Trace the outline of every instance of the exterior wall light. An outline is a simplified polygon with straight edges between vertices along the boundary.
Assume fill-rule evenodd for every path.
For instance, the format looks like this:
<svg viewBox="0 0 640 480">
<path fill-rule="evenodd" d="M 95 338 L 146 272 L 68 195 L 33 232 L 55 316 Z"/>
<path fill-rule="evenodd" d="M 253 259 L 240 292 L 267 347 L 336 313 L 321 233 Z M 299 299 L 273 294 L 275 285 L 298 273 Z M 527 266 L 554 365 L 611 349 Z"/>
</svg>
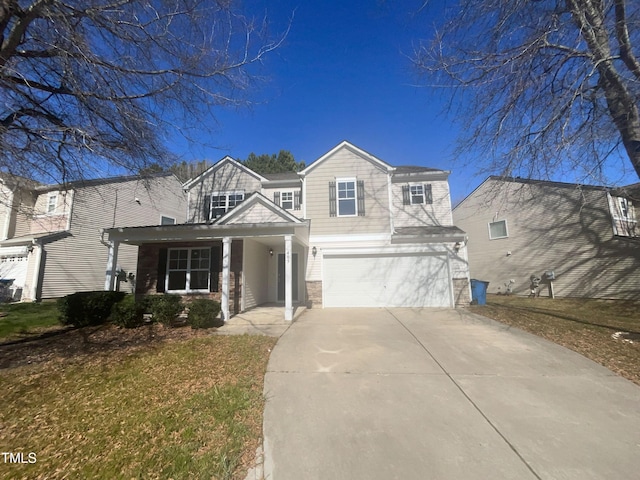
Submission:
<svg viewBox="0 0 640 480">
<path fill-rule="evenodd" d="M 312 249 L 312 254 L 314 258 L 316 257 L 317 253 L 317 248 L 314 246 Z"/>
<path fill-rule="evenodd" d="M 269 255 L 272 256 L 273 256 L 273 253 L 274 255 L 273 249 L 270 248 L 269 251 Z"/>
</svg>

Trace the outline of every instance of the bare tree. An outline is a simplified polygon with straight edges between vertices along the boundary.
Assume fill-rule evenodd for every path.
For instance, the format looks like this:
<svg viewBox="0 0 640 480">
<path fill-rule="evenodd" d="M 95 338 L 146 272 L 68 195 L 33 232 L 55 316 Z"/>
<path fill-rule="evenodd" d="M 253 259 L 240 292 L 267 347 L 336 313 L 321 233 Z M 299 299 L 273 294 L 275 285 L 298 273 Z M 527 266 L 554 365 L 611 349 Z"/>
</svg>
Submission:
<svg viewBox="0 0 640 480">
<path fill-rule="evenodd" d="M 640 2 L 621 0 L 461 0 L 447 12 L 445 22 L 437 28 L 433 39 L 419 44 L 413 59 L 419 71 L 427 76 L 431 85 L 455 87 L 454 104 L 462 106 L 456 112 L 463 124 L 462 150 L 485 154 L 492 160 L 481 171 L 527 177 L 552 177 L 567 169 L 578 170 L 593 180 L 600 180 L 605 167 L 617 161 L 616 170 L 625 170 L 619 159 L 627 156 L 640 177 Z"/>
<path fill-rule="evenodd" d="M 214 107 L 243 104 L 256 76 L 252 66 L 260 62 L 266 54 L 278 47 L 284 35 L 270 41 L 265 20 L 256 22 L 243 16 L 232 0 L 0 0 L 0 171 L 50 182 L 65 182 L 104 174 L 109 168 L 138 173 L 150 164 L 167 160 L 167 130 L 201 124 Z"/>
</svg>

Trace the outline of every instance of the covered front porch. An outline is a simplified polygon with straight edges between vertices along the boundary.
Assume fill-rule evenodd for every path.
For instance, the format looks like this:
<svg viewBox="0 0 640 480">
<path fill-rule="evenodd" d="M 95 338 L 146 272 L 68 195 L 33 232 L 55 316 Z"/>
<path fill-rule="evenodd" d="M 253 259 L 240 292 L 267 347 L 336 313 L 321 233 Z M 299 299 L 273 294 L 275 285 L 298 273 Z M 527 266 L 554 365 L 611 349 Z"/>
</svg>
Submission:
<svg viewBox="0 0 640 480">
<path fill-rule="evenodd" d="M 106 269 L 105 290 L 114 290 L 118 274 L 118 248 L 122 243 L 139 246 L 138 267 L 135 280 L 137 295 L 170 293 L 182 295 L 185 299 L 204 297 L 221 301 L 221 316 L 226 321 L 233 315 L 267 303 L 281 306 L 284 320 L 290 322 L 294 316 L 294 305 L 305 303 L 304 276 L 308 245 L 308 223 L 296 219 L 289 221 L 262 223 L 187 224 L 107 229 L 109 252 Z"/>
</svg>

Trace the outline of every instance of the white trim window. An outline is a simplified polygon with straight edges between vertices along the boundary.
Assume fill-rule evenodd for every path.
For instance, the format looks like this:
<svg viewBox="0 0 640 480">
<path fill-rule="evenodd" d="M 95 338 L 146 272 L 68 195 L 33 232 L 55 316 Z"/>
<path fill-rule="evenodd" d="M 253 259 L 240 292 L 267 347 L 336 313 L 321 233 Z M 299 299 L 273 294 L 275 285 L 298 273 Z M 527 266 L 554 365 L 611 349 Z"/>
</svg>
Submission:
<svg viewBox="0 0 640 480">
<path fill-rule="evenodd" d="M 337 193 L 337 217 L 352 216 L 357 216 L 356 183 L 356 178 L 348 178 L 346 179 L 336 179 Z"/>
<path fill-rule="evenodd" d="M 280 207 L 286 210 L 293 210 L 294 206 L 294 194 L 292 190 L 288 191 L 281 191 L 280 194 Z"/>
<path fill-rule="evenodd" d="M 507 220 L 498 220 L 488 223 L 489 234 L 489 238 L 492 240 L 504 238 L 508 237 Z"/>
<path fill-rule="evenodd" d="M 411 204 L 415 205 L 416 204 L 426 204 L 425 198 L 424 185 L 420 184 L 415 185 L 410 185 Z"/>
<path fill-rule="evenodd" d="M 167 288 L 167 292 L 209 292 L 209 283 L 211 259 L 211 248 L 177 248 L 168 250 L 166 281 Z"/>
<path fill-rule="evenodd" d="M 609 203 L 613 221 L 613 225 L 614 235 L 625 237 L 639 237 L 639 232 L 634 205 L 627 197 L 621 197 L 609 196 Z"/>
<path fill-rule="evenodd" d="M 46 212 L 48 214 L 55 214 L 56 212 L 58 195 L 54 193 L 51 193 L 48 195 Z"/>
<path fill-rule="evenodd" d="M 176 224 L 176 219 L 173 217 L 162 215 L 161 216 L 160 221 L 160 225 L 172 225 Z"/>
<path fill-rule="evenodd" d="M 231 191 L 229 192 L 213 192 L 211 196 L 211 204 L 210 213 L 211 211 L 210 219 L 214 219 L 224 215 L 226 213 L 234 208 L 244 200 L 244 191 Z"/>
</svg>

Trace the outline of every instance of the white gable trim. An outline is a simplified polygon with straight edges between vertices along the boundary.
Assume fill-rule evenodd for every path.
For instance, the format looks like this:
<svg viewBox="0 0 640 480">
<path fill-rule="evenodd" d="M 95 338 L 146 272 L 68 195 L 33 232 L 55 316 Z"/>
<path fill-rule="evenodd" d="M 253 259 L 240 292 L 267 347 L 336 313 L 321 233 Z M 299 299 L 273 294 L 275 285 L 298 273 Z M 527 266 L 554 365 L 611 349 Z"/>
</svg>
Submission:
<svg viewBox="0 0 640 480">
<path fill-rule="evenodd" d="M 347 149 L 378 167 L 382 170 L 390 173 L 396 169 L 394 167 L 352 144 L 347 141 L 343 141 L 335 147 L 315 161 L 299 173 L 303 177 L 312 171 L 316 167 L 332 156 L 338 151 L 342 149 Z"/>
<path fill-rule="evenodd" d="M 221 217 L 214 223 L 217 225 L 225 225 L 232 221 L 236 217 L 241 215 L 258 203 L 262 205 L 280 217 L 286 222 L 299 223 L 303 223 L 303 221 L 277 205 L 260 193 L 256 192 L 246 199 L 239 205 L 234 208 Z"/>
<path fill-rule="evenodd" d="M 235 160 L 229 156 L 225 156 L 225 157 L 210 167 L 198 176 L 188 181 L 183 184 L 183 189 L 190 189 L 193 185 L 202 181 L 202 180 L 228 163 L 234 166 L 247 174 L 252 176 L 261 182 L 267 181 L 267 179 Z"/>
</svg>

